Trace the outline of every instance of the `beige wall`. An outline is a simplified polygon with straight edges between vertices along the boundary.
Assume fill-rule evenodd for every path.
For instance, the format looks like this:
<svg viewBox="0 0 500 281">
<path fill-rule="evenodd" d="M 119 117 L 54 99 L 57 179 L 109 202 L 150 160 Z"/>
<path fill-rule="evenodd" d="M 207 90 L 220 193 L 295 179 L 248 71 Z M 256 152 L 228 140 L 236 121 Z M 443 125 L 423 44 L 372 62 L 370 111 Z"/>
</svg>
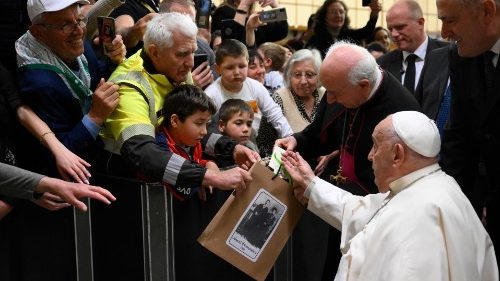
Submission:
<svg viewBox="0 0 500 281">
<path fill-rule="evenodd" d="M 293 28 L 305 28 L 310 14 L 314 13 L 323 2 L 322 0 L 278 0 L 281 5 L 287 8 L 288 21 L 292 29 Z M 428 33 L 435 35 L 440 33 L 441 23 L 437 18 L 437 12 L 435 2 L 435 0 L 420 0 L 419 2 L 422 8 L 426 22 L 426 29 Z M 364 26 L 369 18 L 370 9 L 361 5 L 362 0 L 343 0 L 349 6 L 349 16 L 351 20 L 351 27 L 356 28 Z M 386 12 L 388 9 L 396 0 L 378 0 L 383 4 L 383 9 L 379 16 L 378 25 L 386 26 L 385 19 Z M 218 0 L 214 0 L 214 4 L 217 5 L 223 1 Z"/>
</svg>

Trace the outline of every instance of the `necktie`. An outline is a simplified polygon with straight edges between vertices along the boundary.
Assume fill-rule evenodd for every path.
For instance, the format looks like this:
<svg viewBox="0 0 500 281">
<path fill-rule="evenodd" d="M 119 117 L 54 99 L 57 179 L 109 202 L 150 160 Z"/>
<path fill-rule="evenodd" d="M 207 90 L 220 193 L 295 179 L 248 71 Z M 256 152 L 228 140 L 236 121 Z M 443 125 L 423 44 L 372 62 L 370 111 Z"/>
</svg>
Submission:
<svg viewBox="0 0 500 281">
<path fill-rule="evenodd" d="M 415 77 L 416 73 L 415 66 L 415 61 L 417 57 L 415 54 L 409 54 L 406 59 L 407 66 L 406 68 L 404 81 L 403 85 L 412 93 L 414 93 L 415 87 Z"/>
<path fill-rule="evenodd" d="M 440 105 L 437 118 L 436 120 L 436 124 L 440 134 L 442 138 L 443 136 L 443 129 L 449 117 L 450 104 L 451 100 L 451 88 L 449 84 L 445 92 Z"/>
</svg>

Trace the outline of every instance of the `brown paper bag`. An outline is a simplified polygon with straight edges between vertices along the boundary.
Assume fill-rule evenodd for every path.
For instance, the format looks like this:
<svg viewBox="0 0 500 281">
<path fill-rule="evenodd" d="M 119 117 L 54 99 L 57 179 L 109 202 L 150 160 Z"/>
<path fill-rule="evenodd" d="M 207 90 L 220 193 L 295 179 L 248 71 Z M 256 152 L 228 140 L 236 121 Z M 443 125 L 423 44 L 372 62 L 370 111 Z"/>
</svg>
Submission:
<svg viewBox="0 0 500 281">
<path fill-rule="evenodd" d="M 198 239 L 198 242 L 206 248 L 247 274 L 257 280 L 264 280 L 268 274 L 302 214 L 305 208 L 296 200 L 293 194 L 293 188 L 284 180 L 279 177 L 275 177 L 272 171 L 266 167 L 264 163 L 258 162 L 250 170 L 253 180 L 245 192 L 237 198 L 231 195 Z"/>
</svg>

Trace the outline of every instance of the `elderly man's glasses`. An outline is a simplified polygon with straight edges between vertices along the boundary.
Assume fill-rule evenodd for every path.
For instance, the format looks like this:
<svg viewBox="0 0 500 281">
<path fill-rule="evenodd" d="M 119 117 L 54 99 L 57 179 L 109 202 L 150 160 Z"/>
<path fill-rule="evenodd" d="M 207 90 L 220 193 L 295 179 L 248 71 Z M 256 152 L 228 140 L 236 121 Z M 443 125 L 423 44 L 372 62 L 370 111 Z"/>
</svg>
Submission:
<svg viewBox="0 0 500 281">
<path fill-rule="evenodd" d="M 87 19 L 85 18 L 79 18 L 76 23 L 69 23 L 62 25 L 54 25 L 43 23 L 41 23 L 37 24 L 45 27 L 63 31 L 63 33 L 68 34 L 72 33 L 77 27 L 84 28 L 86 27 L 87 23 Z"/>
<path fill-rule="evenodd" d="M 299 80 L 303 77 L 304 77 L 308 80 L 310 80 L 316 78 L 317 74 L 318 73 L 312 72 L 307 71 L 305 72 L 296 72 L 292 73 L 292 77 L 295 79 Z"/>
</svg>

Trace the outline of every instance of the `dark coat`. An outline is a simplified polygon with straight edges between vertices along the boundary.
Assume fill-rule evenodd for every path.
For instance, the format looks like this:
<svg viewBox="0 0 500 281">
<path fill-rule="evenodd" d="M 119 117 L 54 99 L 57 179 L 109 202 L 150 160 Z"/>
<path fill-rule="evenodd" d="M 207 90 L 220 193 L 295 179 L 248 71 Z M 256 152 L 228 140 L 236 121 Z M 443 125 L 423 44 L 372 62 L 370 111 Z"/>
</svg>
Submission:
<svg viewBox="0 0 500 281">
<path fill-rule="evenodd" d="M 498 211 L 500 180 L 500 73 L 498 64 L 494 76 L 494 84 L 489 89 L 486 85 L 484 66 L 484 56 L 480 55 L 473 58 L 459 58 L 456 46 L 451 49 L 449 59 L 452 96 L 450 118 L 444 132 L 444 139 L 442 145 L 441 157 L 443 169 L 457 180 L 462 189 L 478 213 L 482 215 L 483 206 L 487 206 L 487 223 L 486 227 L 493 241 L 494 245 L 498 245 L 499 210 Z"/>
<path fill-rule="evenodd" d="M 371 137 L 373 130 L 378 123 L 389 115 L 396 112 L 406 110 L 420 110 L 418 103 L 414 97 L 401 84 L 397 79 L 388 73 L 384 73 L 382 82 L 379 88 L 369 100 L 360 106 L 358 115 L 353 125 L 352 132 L 355 135 L 352 147 L 352 153 L 354 157 L 356 175 L 360 183 L 349 183 L 343 186 L 344 189 L 355 194 L 377 193 L 378 190 L 374 183 L 374 176 L 371 163 L 367 158 L 373 144 Z M 337 103 L 330 105 L 326 104 L 326 94 L 322 100 L 315 120 L 301 132 L 294 135 L 298 143 L 297 149 L 302 153 L 316 156 L 325 155 L 341 147 L 345 116 L 349 110 Z M 333 167 L 333 173 L 338 167 L 338 157 L 328 164 Z"/>
<path fill-rule="evenodd" d="M 422 108 L 422 112 L 432 119 L 436 120 L 440 105 L 448 84 L 449 72 L 448 54 L 450 46 L 443 47 L 433 50 L 427 55 L 425 64 L 421 74 L 420 82 L 415 91 L 415 95 Z"/>
</svg>

